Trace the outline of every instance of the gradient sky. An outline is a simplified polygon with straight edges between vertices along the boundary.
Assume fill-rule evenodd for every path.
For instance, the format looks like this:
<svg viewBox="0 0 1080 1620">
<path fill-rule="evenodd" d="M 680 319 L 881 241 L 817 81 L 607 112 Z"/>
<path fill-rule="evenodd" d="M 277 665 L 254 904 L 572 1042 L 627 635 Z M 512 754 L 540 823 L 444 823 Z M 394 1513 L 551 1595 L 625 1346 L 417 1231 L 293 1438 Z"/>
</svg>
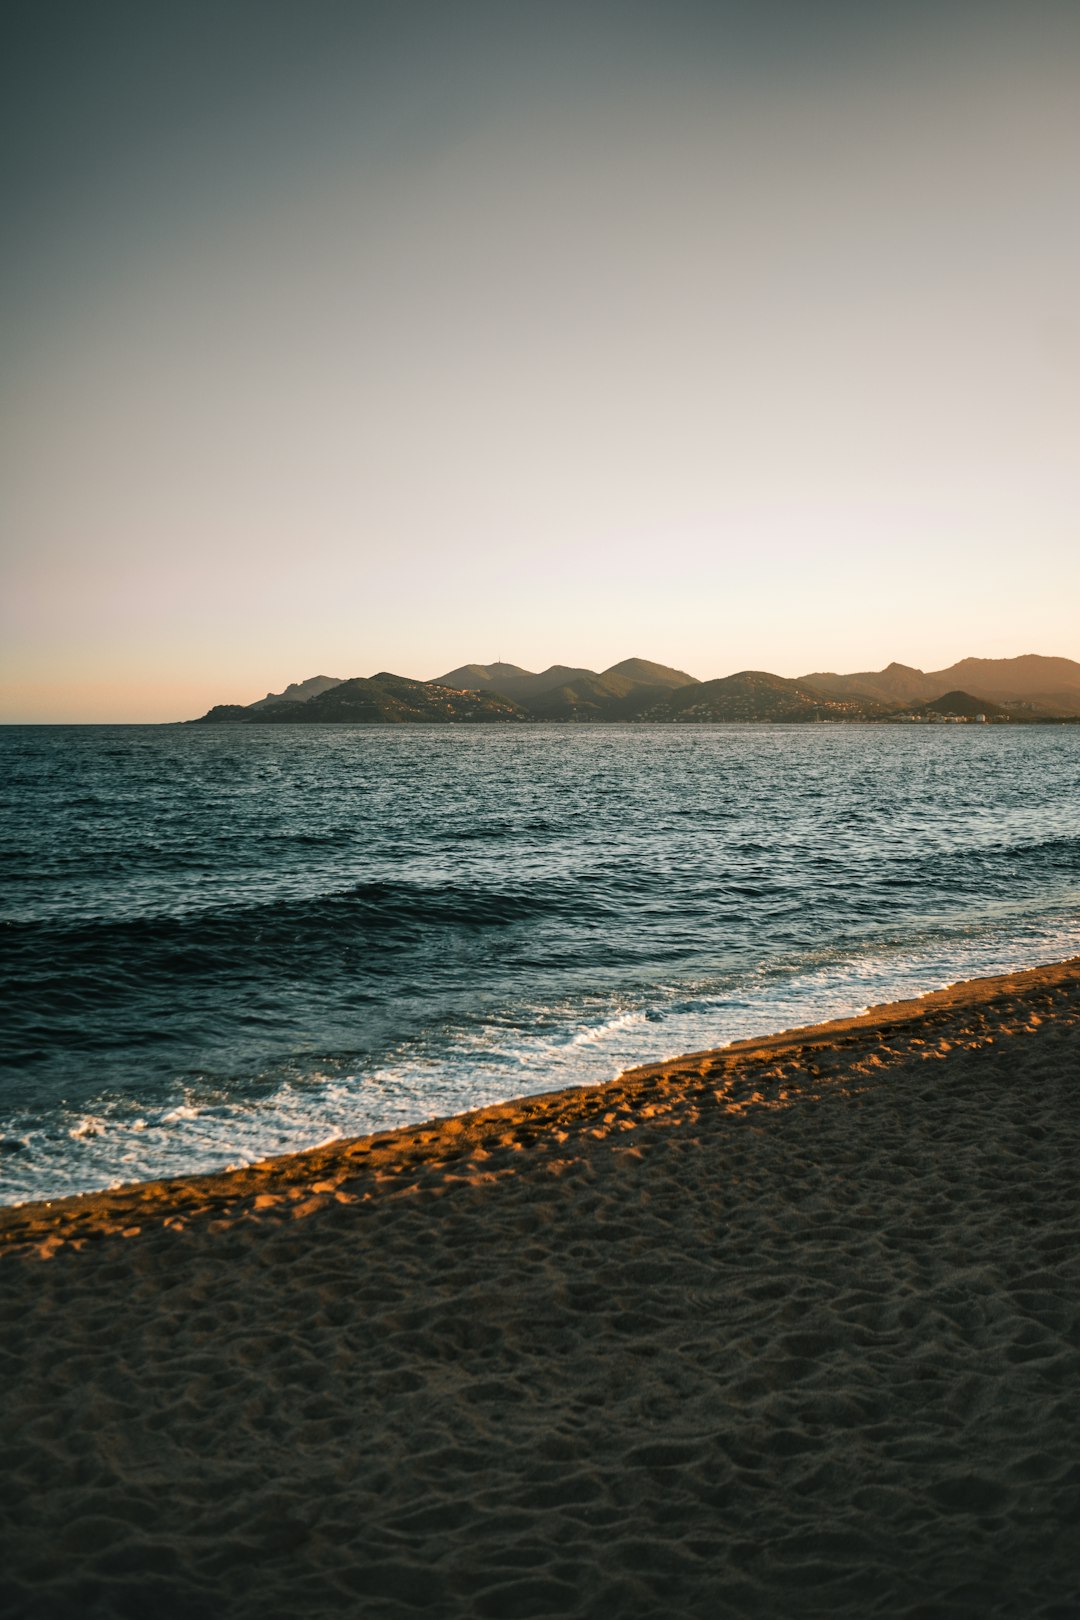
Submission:
<svg viewBox="0 0 1080 1620">
<path fill-rule="evenodd" d="M 177 719 L 317 673 L 435 675 L 465 660 L 604 665 L 638 654 L 708 677 L 752 666 L 787 675 L 1037 651 L 1080 658 L 1080 5 L 1069 3 L 647 3 L 358 4 L 335 0 L 14 1 L 5 7 L 0 157 L 5 247 L 0 263 L 0 525 L 4 686 L 0 720 Z"/>
</svg>

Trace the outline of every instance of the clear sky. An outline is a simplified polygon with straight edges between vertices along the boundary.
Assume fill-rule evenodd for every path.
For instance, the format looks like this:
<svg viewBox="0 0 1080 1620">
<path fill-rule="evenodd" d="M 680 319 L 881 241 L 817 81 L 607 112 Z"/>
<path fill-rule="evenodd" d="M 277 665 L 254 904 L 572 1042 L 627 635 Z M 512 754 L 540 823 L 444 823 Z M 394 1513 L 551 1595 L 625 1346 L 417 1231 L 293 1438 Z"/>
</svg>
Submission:
<svg viewBox="0 0 1080 1620">
<path fill-rule="evenodd" d="M 357 0 L 13 0 L 5 9 L 0 155 L 5 247 L 0 262 L 1 719 L 177 719 L 318 673 L 436 675 L 466 660 L 605 665 L 636 654 L 710 677 L 752 666 L 785 675 L 1038 652 L 1080 657 L 1080 4 L 1024 3 L 562 0 L 362 4 Z"/>
</svg>

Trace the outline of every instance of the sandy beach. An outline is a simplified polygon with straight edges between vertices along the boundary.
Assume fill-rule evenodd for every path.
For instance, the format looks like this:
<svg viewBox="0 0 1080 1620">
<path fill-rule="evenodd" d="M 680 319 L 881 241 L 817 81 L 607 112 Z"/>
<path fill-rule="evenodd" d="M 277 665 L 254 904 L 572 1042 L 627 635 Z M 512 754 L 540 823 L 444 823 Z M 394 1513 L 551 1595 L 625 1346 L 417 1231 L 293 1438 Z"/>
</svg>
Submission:
<svg viewBox="0 0 1080 1620">
<path fill-rule="evenodd" d="M 227 1173 L 0 1211 L 0 1493 L 0 1614 L 6 1617 L 376 1616 L 515 1617 L 1080 1616 L 1080 959 L 628 1073 L 605 1087 L 551 1094 Z"/>
</svg>

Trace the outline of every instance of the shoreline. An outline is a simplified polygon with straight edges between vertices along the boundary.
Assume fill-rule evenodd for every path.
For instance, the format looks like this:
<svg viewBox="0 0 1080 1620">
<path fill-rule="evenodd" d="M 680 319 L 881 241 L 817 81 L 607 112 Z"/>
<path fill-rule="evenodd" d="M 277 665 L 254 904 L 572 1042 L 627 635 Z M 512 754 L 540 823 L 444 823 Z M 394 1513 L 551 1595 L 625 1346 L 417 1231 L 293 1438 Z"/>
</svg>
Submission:
<svg viewBox="0 0 1080 1620">
<path fill-rule="evenodd" d="M 378 1620 L 848 1620 L 1059 1620 L 1080 1612 L 1080 1402 L 1080 1203 L 1080 957 L 627 1072 L 602 1087 L 552 1093 L 229 1171 L 0 1210 L 0 1612 L 14 1620 L 261 1619 L 268 1615 Z"/>
<path fill-rule="evenodd" d="M 309 1182 L 313 1197 L 328 1197 L 315 1183 L 338 1190 L 364 1167 L 376 1173 L 375 1185 L 364 1192 L 372 1197 L 380 1179 L 399 1155 L 403 1166 L 445 1165 L 514 1119 L 519 1147 L 533 1146 L 547 1132 L 572 1126 L 581 1132 L 612 1107 L 640 1104 L 653 1089 L 696 1074 L 703 1089 L 734 1080 L 740 1067 L 772 1057 L 796 1062 L 800 1054 L 832 1048 L 849 1054 L 860 1041 L 925 1020 L 932 1027 L 949 1015 L 990 1007 L 1001 998 L 1080 983 L 1080 956 L 1013 972 L 960 981 L 914 998 L 870 1006 L 864 1013 L 738 1041 L 631 1068 L 603 1084 L 526 1094 L 500 1103 L 361 1136 L 336 1138 L 325 1144 L 259 1160 L 248 1166 L 126 1183 L 119 1187 L 0 1207 L 0 1255 L 38 1237 L 51 1247 L 132 1226 L 134 1221 L 162 1210 L 178 1219 L 201 1214 L 227 1217 L 245 1211 L 253 1198 L 267 1211 L 274 1206 L 262 1201 L 278 1193 L 291 1199 Z M 735 1107 L 786 1104 L 799 1099 L 783 1092 L 780 1098 L 755 1095 Z"/>
</svg>

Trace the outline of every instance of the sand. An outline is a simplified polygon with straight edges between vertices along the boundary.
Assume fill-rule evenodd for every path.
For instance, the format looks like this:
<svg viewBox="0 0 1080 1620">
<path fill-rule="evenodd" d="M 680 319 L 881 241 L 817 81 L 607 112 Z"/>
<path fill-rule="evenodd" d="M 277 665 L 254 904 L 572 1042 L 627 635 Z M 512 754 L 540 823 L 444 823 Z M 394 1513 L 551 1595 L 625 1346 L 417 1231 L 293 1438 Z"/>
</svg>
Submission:
<svg viewBox="0 0 1080 1620">
<path fill-rule="evenodd" d="M 951 989 L 865 1016 L 634 1071 L 602 1089 L 555 1094 L 215 1176 L 0 1212 L 0 1612 L 6 1617 L 496 1617 L 1080 1616 L 1080 961 Z"/>
</svg>

